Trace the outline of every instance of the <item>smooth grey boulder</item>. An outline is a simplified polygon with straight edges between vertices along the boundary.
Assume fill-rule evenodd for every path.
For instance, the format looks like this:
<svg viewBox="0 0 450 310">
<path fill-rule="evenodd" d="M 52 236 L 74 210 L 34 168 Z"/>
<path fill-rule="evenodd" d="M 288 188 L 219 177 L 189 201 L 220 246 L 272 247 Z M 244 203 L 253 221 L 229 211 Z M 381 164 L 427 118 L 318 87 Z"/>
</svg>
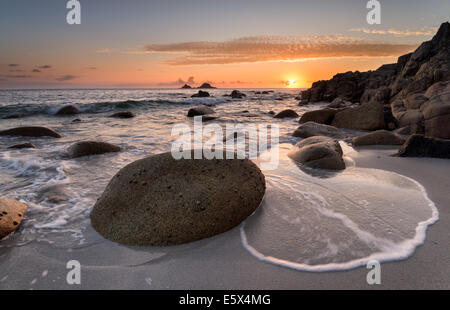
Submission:
<svg viewBox="0 0 450 310">
<path fill-rule="evenodd" d="M 15 136 L 36 137 L 42 137 L 46 136 L 56 138 L 61 138 L 61 135 L 54 131 L 48 128 L 42 127 L 37 127 L 30 126 L 32 127 L 19 127 L 6 130 L 2 131 L 0 131 L 0 136 Z"/>
<path fill-rule="evenodd" d="M 396 133 L 385 130 L 379 130 L 364 135 L 353 138 L 352 143 L 355 146 L 382 145 L 401 145 L 407 140 Z"/>
<path fill-rule="evenodd" d="M 313 122 L 307 122 L 298 127 L 296 131 L 293 134 L 294 137 L 308 138 L 314 136 L 323 136 L 330 137 L 336 139 L 344 139 L 345 135 L 342 131 L 332 126 L 317 123 Z"/>
<path fill-rule="evenodd" d="M 117 152 L 121 151 L 122 149 L 121 147 L 108 143 L 104 142 L 92 141 L 81 141 L 83 142 L 78 142 L 72 145 L 68 148 L 67 152 L 70 158 L 77 158 L 85 156 L 94 155 L 98 155 L 106 153 Z"/>
</svg>

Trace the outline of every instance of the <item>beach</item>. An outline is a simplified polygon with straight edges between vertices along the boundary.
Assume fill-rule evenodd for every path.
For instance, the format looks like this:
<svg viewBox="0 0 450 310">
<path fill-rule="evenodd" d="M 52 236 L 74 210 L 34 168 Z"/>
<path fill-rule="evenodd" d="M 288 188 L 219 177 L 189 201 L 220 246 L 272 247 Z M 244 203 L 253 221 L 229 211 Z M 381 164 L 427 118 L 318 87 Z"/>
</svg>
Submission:
<svg viewBox="0 0 450 310">
<path fill-rule="evenodd" d="M 390 156 L 397 150 L 391 147 L 371 147 L 359 149 L 357 154 L 352 154 L 356 167 L 381 169 L 395 172 L 414 179 L 421 183 L 439 210 L 439 221 L 428 229 L 425 243 L 417 248 L 412 256 L 400 261 L 382 263 L 382 285 L 369 286 L 366 281 L 368 270 L 362 267 L 346 271 L 315 273 L 298 271 L 258 261 L 243 247 L 239 227 L 226 233 L 190 244 L 167 248 L 132 248 L 118 245 L 98 237 L 98 241 L 88 246 L 75 249 L 60 249 L 45 243 L 33 242 L 24 246 L 2 249 L 1 255 L 0 284 L 3 289 L 25 288 L 30 289 L 338 289 L 449 289 L 448 274 L 450 270 L 450 250 L 447 243 L 449 216 L 447 190 L 450 168 L 446 160 L 434 159 L 399 158 Z M 73 286 L 67 284 L 65 277 L 68 271 L 65 264 L 72 259 L 80 261 L 82 268 L 82 284 Z M 96 233 L 88 230 L 86 234 L 95 238 Z"/>
</svg>

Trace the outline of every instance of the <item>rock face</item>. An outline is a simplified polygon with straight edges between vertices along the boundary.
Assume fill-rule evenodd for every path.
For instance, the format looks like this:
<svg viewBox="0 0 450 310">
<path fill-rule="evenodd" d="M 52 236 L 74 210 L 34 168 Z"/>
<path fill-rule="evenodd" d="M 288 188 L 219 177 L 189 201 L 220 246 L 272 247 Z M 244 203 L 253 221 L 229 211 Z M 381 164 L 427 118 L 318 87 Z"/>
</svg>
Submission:
<svg viewBox="0 0 450 310">
<path fill-rule="evenodd" d="M 208 92 L 202 91 L 201 90 L 196 94 L 192 95 L 191 98 L 199 98 L 210 97 L 210 94 Z"/>
<path fill-rule="evenodd" d="M 399 57 L 397 63 L 385 65 L 374 71 L 364 72 L 350 72 L 338 74 L 328 81 L 319 81 L 313 84 L 312 88 L 301 93 L 301 99 L 309 102 L 330 101 L 337 99 L 361 104 L 368 110 L 372 110 L 368 105 L 382 106 L 384 115 L 384 127 L 381 127 L 379 112 L 371 116 L 369 122 L 373 121 L 375 126 L 348 125 L 349 119 L 341 120 L 337 123 L 332 123 L 334 126 L 368 130 L 406 128 L 402 130 L 439 138 L 450 138 L 450 126 L 446 126 L 450 119 L 450 96 L 446 95 L 450 92 L 450 24 L 447 22 L 442 24 L 437 33 L 432 40 L 423 43 L 413 52 Z M 340 118 L 347 114 L 341 112 Z M 331 105 L 337 107 L 341 105 Z"/>
<path fill-rule="evenodd" d="M 74 115 L 79 114 L 79 109 L 72 105 L 68 105 L 63 107 L 57 111 L 56 115 Z"/>
<path fill-rule="evenodd" d="M 306 112 L 303 114 L 299 121 L 302 124 L 308 122 L 314 122 L 316 123 L 329 125 L 331 124 L 333 120 L 335 115 L 342 110 L 334 109 L 321 109 L 323 110 L 318 110 Z"/>
<path fill-rule="evenodd" d="M 383 130 L 379 130 L 357 137 L 352 140 L 352 144 L 355 146 L 380 145 L 403 145 L 406 139 L 397 134 L 389 131 Z"/>
<path fill-rule="evenodd" d="M 359 130 L 376 130 L 385 128 L 384 113 L 383 106 L 379 104 L 374 104 L 369 103 L 353 108 L 346 109 L 335 114 L 331 125 L 340 128 L 345 128 Z"/>
<path fill-rule="evenodd" d="M 345 138 L 345 134 L 340 130 L 334 127 L 328 125 L 320 124 L 312 122 L 308 122 L 298 127 L 298 128 L 293 134 L 294 138 L 295 137 L 307 138 L 315 136 L 323 136 L 330 137 L 336 139 L 341 139 Z"/>
<path fill-rule="evenodd" d="M 117 118 L 121 118 L 125 119 L 127 118 L 131 118 L 135 117 L 135 114 L 133 112 L 129 111 L 126 111 L 122 112 L 118 112 L 111 115 L 110 116 L 110 117 Z"/>
<path fill-rule="evenodd" d="M 398 156 L 403 157 L 423 157 L 446 158 L 450 158 L 450 141 L 441 139 L 430 138 L 424 137 L 426 136 L 416 134 L 409 137 L 399 150 Z"/>
<path fill-rule="evenodd" d="M 288 154 L 290 158 L 311 168 L 316 168 L 330 170 L 344 170 L 346 167 L 343 158 L 343 152 L 339 142 L 330 138 L 321 136 L 316 136 L 308 138 L 297 143 L 295 149 Z"/>
<path fill-rule="evenodd" d="M 85 141 L 81 142 L 78 142 L 70 146 L 67 151 L 70 158 L 75 158 L 92 155 L 96 155 L 113 152 L 118 152 L 122 150 L 122 148 L 118 146 L 111 144 L 103 142 L 91 141 Z"/>
<path fill-rule="evenodd" d="M 188 117 L 192 117 L 205 115 L 214 114 L 215 112 L 214 110 L 206 106 L 198 106 L 200 107 L 190 108 L 187 114 Z"/>
<path fill-rule="evenodd" d="M 40 137 L 47 136 L 57 138 L 61 138 L 61 135 L 50 129 L 43 127 L 17 127 L 19 128 L 7 129 L 9 130 L 0 131 L 0 136 L 17 136 L 36 137 Z"/>
<path fill-rule="evenodd" d="M 282 111 L 275 115 L 274 118 L 295 118 L 299 116 L 296 112 L 290 109 L 289 109 Z"/>
<path fill-rule="evenodd" d="M 20 144 L 14 145 L 8 148 L 11 149 L 19 149 L 32 148 L 36 148 L 36 146 L 34 144 L 30 143 L 22 143 L 24 144 Z"/>
<path fill-rule="evenodd" d="M 3 197 L 0 197 L 0 240 L 2 239 L 14 231 L 20 226 L 21 222 L 25 215 L 27 211 L 27 206 L 21 202 L 11 199 Z"/>
<path fill-rule="evenodd" d="M 102 195 L 95 205 L 91 214 L 91 225 L 107 239 L 123 244 L 145 246 L 167 246 L 195 241 L 222 233 L 237 226 L 258 208 L 265 192 L 265 183 L 264 176 L 256 165 L 248 160 L 225 160 L 187 159 L 175 160 L 170 153 L 164 153 L 139 160 L 123 168 L 110 182 Z"/>
</svg>

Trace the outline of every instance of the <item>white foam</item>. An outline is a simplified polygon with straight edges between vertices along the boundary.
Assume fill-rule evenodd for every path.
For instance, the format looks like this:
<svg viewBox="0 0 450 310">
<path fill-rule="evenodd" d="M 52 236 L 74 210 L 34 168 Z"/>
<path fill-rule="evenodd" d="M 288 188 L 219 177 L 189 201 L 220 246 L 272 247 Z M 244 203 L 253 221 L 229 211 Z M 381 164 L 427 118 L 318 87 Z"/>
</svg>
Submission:
<svg viewBox="0 0 450 310">
<path fill-rule="evenodd" d="M 285 160 L 278 171 L 266 173 L 267 190 L 265 199 L 259 211 L 243 223 L 240 229 L 242 244 L 252 255 L 261 261 L 301 271 L 318 272 L 346 270 L 366 265 L 371 260 L 382 262 L 401 260 L 410 257 L 418 246 L 424 243 L 428 226 L 436 222 L 439 218 L 438 210 L 421 184 L 414 180 L 396 173 L 373 169 L 353 168 L 346 172 L 326 178 L 311 177 L 294 168 L 293 163 Z M 247 232 L 252 231 L 252 227 L 256 227 L 250 240 Z M 404 197 L 404 201 L 399 201 L 407 192 L 412 198 Z M 418 201 L 416 205 L 412 206 L 411 201 Z M 368 193 L 360 193 L 365 187 Z M 393 191 L 388 192 L 391 186 Z"/>
</svg>

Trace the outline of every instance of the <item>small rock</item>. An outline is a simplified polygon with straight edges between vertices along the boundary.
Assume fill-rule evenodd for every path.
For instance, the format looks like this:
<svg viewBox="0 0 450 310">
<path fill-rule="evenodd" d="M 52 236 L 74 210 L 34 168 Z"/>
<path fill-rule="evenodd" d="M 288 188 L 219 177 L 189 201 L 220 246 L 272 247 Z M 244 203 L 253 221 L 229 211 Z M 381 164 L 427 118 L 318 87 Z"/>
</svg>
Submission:
<svg viewBox="0 0 450 310">
<path fill-rule="evenodd" d="M 12 115 L 8 115 L 2 118 L 3 119 L 18 119 L 24 117 L 24 115 L 22 114 L 10 114 Z"/>
<path fill-rule="evenodd" d="M 200 91 L 202 90 L 198 91 L 198 93 L 191 96 L 191 98 L 199 98 L 210 97 L 210 94 L 208 92 L 204 91 Z"/>
<path fill-rule="evenodd" d="M 295 149 L 289 152 L 288 156 L 295 161 L 303 164 L 308 167 L 330 170 L 343 170 L 346 168 L 345 163 L 342 157 L 343 156 L 343 152 L 339 142 L 330 138 L 321 136 L 315 136 L 303 140 L 296 144 Z"/>
<path fill-rule="evenodd" d="M 79 114 L 79 109 L 72 105 L 68 105 L 63 107 L 56 112 L 56 115 L 74 115 Z"/>
<path fill-rule="evenodd" d="M 352 140 L 352 144 L 355 146 L 381 145 L 401 145 L 405 142 L 405 138 L 402 137 L 395 133 L 389 131 L 383 130 L 380 130 L 373 132 L 357 137 Z"/>
<path fill-rule="evenodd" d="M 61 135 L 50 129 L 43 127 L 17 127 L 19 128 L 14 128 L 2 131 L 0 131 L 0 136 L 17 136 L 36 137 L 40 137 L 47 136 L 57 138 L 61 138 Z"/>
<path fill-rule="evenodd" d="M 294 110 L 288 109 L 281 112 L 274 116 L 274 118 L 295 118 L 299 116 Z"/>
<path fill-rule="evenodd" d="M 117 118 L 121 118 L 125 119 L 127 118 L 131 118 L 135 117 L 135 114 L 133 112 L 129 111 L 126 111 L 122 112 L 118 112 L 111 115 L 110 116 L 110 117 Z"/>
<path fill-rule="evenodd" d="M 19 149 L 32 148 L 36 148 L 36 146 L 34 144 L 30 143 L 22 143 L 24 144 L 20 144 L 14 145 L 8 148 L 11 149 Z"/>
<path fill-rule="evenodd" d="M 188 110 L 187 116 L 190 117 L 200 116 L 204 115 L 213 114 L 215 113 L 214 110 L 206 106 L 200 106 L 198 107 L 192 108 Z"/>
<path fill-rule="evenodd" d="M 293 134 L 294 138 L 295 137 L 307 138 L 315 136 L 323 136 L 330 137 L 336 139 L 341 139 L 345 138 L 345 134 L 340 130 L 332 126 L 312 122 L 308 122 L 301 125 Z"/>
<path fill-rule="evenodd" d="M 113 152 L 118 152 L 122 150 L 122 148 L 118 146 L 104 142 L 90 141 L 84 141 L 82 142 L 78 142 L 69 147 L 67 152 L 70 158 L 75 158 L 92 155 L 96 155 Z"/>
<path fill-rule="evenodd" d="M 15 200 L 4 197 L 0 197 L 0 240 L 2 239 L 14 231 L 18 229 L 27 211 L 27 205 Z"/>
</svg>

